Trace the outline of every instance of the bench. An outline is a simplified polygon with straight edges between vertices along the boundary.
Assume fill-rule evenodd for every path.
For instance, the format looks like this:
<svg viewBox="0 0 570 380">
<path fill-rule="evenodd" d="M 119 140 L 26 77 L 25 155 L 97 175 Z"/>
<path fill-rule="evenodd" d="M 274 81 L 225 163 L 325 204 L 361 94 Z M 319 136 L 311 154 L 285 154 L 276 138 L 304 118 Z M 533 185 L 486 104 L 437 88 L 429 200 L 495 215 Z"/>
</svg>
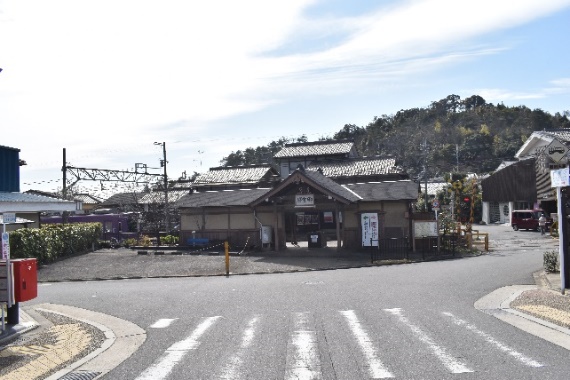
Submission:
<svg viewBox="0 0 570 380">
<path fill-rule="evenodd" d="M 209 239 L 207 238 L 188 238 L 187 240 L 187 244 L 191 246 L 208 246 L 209 244 Z"/>
</svg>

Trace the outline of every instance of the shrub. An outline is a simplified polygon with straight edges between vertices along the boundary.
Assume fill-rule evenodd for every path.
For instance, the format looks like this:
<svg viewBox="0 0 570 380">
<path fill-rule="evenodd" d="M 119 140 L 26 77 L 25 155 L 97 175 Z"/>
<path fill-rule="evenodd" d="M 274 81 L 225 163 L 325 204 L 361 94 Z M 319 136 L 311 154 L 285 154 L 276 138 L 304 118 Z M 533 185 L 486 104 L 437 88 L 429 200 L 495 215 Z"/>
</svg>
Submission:
<svg viewBox="0 0 570 380">
<path fill-rule="evenodd" d="M 137 244 L 137 240 L 134 238 L 128 238 L 123 241 L 123 243 L 125 247 L 129 247 L 136 246 Z"/>
<path fill-rule="evenodd" d="M 161 238 L 161 243 L 169 245 L 173 245 L 178 243 L 178 237 L 171 235 L 167 235 Z"/>
<path fill-rule="evenodd" d="M 145 235 L 141 235 L 138 241 L 138 245 L 140 246 L 147 247 L 151 246 L 151 238 Z"/>
<path fill-rule="evenodd" d="M 559 270 L 558 256 L 558 252 L 556 251 L 548 251 L 544 253 L 544 270 L 549 273 L 558 272 Z"/>
<path fill-rule="evenodd" d="M 88 251 L 97 240 L 101 233 L 101 223 L 82 223 L 80 224 L 69 224 L 63 225 L 59 224 L 47 225 L 41 228 L 30 228 L 17 230 L 10 233 L 11 256 L 15 258 L 37 258 L 39 263 L 44 263 L 53 261 L 64 256 L 76 253 L 82 253 Z"/>
</svg>

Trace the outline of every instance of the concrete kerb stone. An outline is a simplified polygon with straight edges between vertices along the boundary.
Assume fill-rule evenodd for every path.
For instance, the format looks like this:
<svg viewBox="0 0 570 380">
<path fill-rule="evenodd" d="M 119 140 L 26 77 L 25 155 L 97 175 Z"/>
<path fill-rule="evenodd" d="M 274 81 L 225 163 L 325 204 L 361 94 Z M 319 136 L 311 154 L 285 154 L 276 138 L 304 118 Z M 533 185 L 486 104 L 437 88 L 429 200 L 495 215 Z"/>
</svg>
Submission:
<svg viewBox="0 0 570 380">
<path fill-rule="evenodd" d="M 564 348 L 570 351 L 570 329 L 565 328 L 552 323 L 518 311 L 510 308 L 510 304 L 525 291 L 530 290 L 539 289 L 539 286 L 529 285 L 514 285 L 501 288 L 494 291 L 475 302 L 474 307 L 479 310 L 493 316 L 526 332 Z"/>
<path fill-rule="evenodd" d="M 143 344 L 146 339 L 146 334 L 145 330 L 130 322 L 108 315 L 88 310 L 64 305 L 43 304 L 34 306 L 35 310 L 54 313 L 89 324 L 102 331 L 106 338 L 100 347 L 86 356 L 78 360 L 47 378 L 47 380 L 56 380 L 65 375 L 73 371 L 80 372 L 98 373 L 96 379 L 104 375 L 117 366 L 129 357 Z"/>
</svg>

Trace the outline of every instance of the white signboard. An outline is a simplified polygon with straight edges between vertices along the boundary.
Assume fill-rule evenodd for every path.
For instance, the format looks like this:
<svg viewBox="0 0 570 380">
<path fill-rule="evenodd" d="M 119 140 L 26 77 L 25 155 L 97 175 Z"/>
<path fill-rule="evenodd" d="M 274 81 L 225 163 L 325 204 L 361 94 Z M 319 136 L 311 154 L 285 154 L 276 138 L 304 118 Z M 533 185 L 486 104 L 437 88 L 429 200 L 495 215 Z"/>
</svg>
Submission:
<svg viewBox="0 0 570 380">
<path fill-rule="evenodd" d="M 3 213 L 3 223 L 5 224 L 16 223 L 16 214 L 14 213 Z"/>
<path fill-rule="evenodd" d="M 378 217 L 378 213 L 364 213 L 361 215 L 362 237 L 362 246 L 378 246 L 379 228 Z"/>
<path fill-rule="evenodd" d="M 438 237 L 438 228 L 437 221 L 414 221 L 414 238 L 429 237 Z"/>
<path fill-rule="evenodd" d="M 570 168 L 566 167 L 565 168 L 553 170 L 550 171 L 551 179 L 551 187 L 565 187 L 569 186 L 570 181 L 569 176 L 569 169 Z"/>
<path fill-rule="evenodd" d="M 295 206 L 298 207 L 307 207 L 314 206 L 314 195 L 312 194 L 297 194 L 295 197 Z"/>
</svg>

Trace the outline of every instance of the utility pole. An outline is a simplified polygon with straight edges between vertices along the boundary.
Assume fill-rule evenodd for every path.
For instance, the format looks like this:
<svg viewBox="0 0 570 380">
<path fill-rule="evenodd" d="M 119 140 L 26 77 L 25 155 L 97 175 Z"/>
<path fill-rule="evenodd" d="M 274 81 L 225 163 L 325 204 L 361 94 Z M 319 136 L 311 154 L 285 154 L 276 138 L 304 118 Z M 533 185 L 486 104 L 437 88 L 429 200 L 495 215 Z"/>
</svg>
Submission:
<svg viewBox="0 0 570 380">
<path fill-rule="evenodd" d="M 165 221 L 165 227 L 167 234 L 170 230 L 169 214 L 168 205 L 168 186 L 167 167 L 166 146 L 165 142 L 159 143 L 161 142 L 154 142 L 154 145 L 161 145 L 163 149 L 163 158 L 161 161 L 161 165 L 164 171 L 163 177 L 164 197 Z"/>
</svg>

